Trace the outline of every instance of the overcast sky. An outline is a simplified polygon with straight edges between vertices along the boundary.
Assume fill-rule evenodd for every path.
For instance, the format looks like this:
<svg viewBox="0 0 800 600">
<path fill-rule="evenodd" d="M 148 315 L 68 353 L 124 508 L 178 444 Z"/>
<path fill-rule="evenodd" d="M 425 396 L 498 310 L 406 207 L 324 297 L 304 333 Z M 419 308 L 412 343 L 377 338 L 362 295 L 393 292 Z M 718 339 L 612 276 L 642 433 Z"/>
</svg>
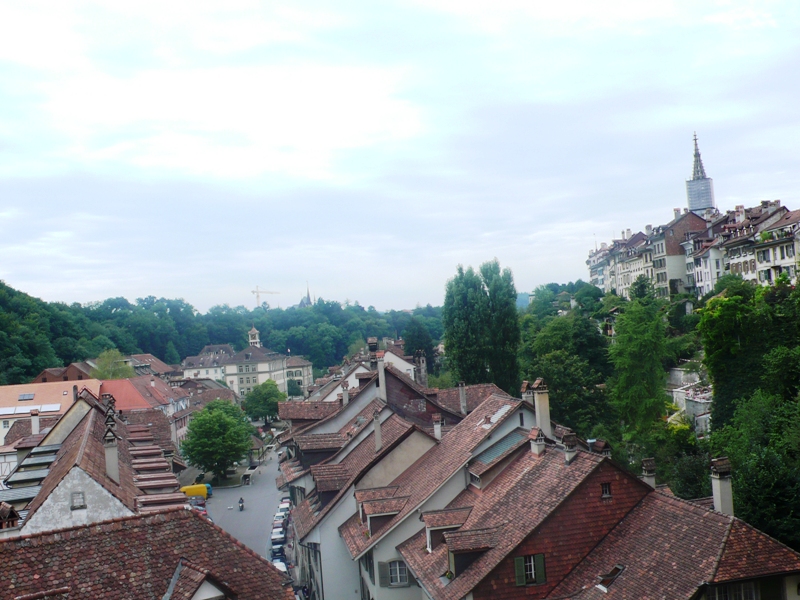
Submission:
<svg viewBox="0 0 800 600">
<path fill-rule="evenodd" d="M 587 251 L 625 230 L 669 222 L 673 208 L 686 206 L 685 181 L 691 174 L 694 130 L 721 210 L 778 197 L 788 208 L 800 208 L 800 2 L 572 0 L 257 2 L 0 2 L 0 276 L 7 284 L 49 301 L 85 302 L 113 297 L 180 296 L 203 311 L 216 304 L 255 305 L 254 286 L 281 293 L 262 297 L 275 306 L 295 305 L 309 284 L 312 295 L 387 309 L 442 303 L 445 283 L 459 263 L 476 266 L 495 257 L 512 269 L 519 292 L 552 281 L 587 279 Z"/>
</svg>

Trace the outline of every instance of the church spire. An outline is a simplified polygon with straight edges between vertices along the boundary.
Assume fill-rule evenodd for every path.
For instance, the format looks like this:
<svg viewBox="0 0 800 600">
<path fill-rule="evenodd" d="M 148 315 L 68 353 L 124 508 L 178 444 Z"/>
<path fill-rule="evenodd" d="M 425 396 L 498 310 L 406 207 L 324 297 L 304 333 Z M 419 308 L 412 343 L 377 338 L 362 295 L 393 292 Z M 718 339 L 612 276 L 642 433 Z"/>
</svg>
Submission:
<svg viewBox="0 0 800 600">
<path fill-rule="evenodd" d="M 698 145 L 698 139 L 695 131 L 694 136 L 694 154 L 693 173 L 692 180 L 706 179 L 707 178 L 702 161 L 701 156 Z"/>
</svg>

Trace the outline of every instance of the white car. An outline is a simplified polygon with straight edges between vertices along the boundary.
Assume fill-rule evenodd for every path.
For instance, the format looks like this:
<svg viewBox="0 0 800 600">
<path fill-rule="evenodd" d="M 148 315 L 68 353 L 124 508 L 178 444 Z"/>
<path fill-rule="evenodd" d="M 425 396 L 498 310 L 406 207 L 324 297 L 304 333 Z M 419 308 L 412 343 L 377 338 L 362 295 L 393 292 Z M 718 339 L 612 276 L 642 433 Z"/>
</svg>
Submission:
<svg viewBox="0 0 800 600">
<path fill-rule="evenodd" d="M 272 563 L 278 570 L 284 573 L 288 573 L 288 570 L 286 566 L 282 561 L 278 560 L 274 560 Z"/>
</svg>

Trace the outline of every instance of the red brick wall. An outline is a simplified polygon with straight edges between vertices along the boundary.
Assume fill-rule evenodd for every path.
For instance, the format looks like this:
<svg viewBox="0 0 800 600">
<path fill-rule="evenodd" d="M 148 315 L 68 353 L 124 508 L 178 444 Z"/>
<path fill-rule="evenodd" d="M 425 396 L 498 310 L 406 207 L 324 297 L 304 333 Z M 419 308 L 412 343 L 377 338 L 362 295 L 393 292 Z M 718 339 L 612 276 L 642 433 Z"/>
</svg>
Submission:
<svg viewBox="0 0 800 600">
<path fill-rule="evenodd" d="M 441 409 L 432 404 L 395 377 L 387 373 L 386 380 L 388 402 L 399 415 L 419 425 L 432 425 L 432 414 L 441 413 Z M 454 425 L 461 421 L 450 415 L 445 414 L 446 425 Z"/>
<path fill-rule="evenodd" d="M 686 232 L 705 230 L 707 225 L 704 219 L 691 212 L 685 215 L 679 222 L 665 231 L 665 246 L 666 254 L 672 256 L 685 254 L 684 248 L 680 245 L 685 239 Z"/>
<path fill-rule="evenodd" d="M 610 462 L 604 461 L 575 491 L 565 503 L 561 506 L 496 567 L 473 591 L 474 599 L 544 598 L 633 507 L 648 493 L 647 488 L 624 473 Z M 515 586 L 514 557 L 540 553 L 544 553 L 547 580 L 545 584 L 520 587 Z M 611 482 L 612 496 L 611 500 L 601 498 L 601 485 L 605 482 Z"/>
</svg>

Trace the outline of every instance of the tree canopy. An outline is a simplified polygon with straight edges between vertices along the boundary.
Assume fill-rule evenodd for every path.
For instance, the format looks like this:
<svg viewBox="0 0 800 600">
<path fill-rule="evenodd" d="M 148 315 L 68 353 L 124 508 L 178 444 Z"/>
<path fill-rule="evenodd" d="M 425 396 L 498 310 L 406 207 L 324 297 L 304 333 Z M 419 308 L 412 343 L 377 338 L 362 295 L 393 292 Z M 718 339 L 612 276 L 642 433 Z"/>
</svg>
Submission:
<svg viewBox="0 0 800 600">
<path fill-rule="evenodd" d="M 117 349 L 110 349 L 101 353 L 97 359 L 96 363 L 96 367 L 92 369 L 91 376 L 96 379 L 105 380 L 109 380 L 129 378 L 135 376 L 135 372 L 132 366 L 126 363 L 122 354 Z"/>
<path fill-rule="evenodd" d="M 253 419 L 266 419 L 277 416 L 278 412 L 278 403 L 282 401 L 286 400 L 287 395 L 280 391 L 275 381 L 268 380 L 263 383 L 256 385 L 251 392 L 247 394 L 244 404 L 246 414 Z"/>
<path fill-rule="evenodd" d="M 459 264 L 456 276 L 447 282 L 443 313 L 445 348 L 448 364 L 458 379 L 468 384 L 491 382 L 510 393 L 517 393 L 519 381 L 517 354 L 521 338 L 519 321 L 516 306 L 516 293 L 510 269 L 501 270 L 498 260 L 483 263 L 478 274 L 470 267 L 465 270 Z"/>
<path fill-rule="evenodd" d="M 203 410 L 199 411 L 190 422 L 187 429 L 187 435 L 181 446 L 181 452 L 191 465 L 200 469 L 204 472 L 211 472 L 220 479 L 225 479 L 227 468 L 243 457 L 252 444 L 251 437 L 253 429 L 246 421 L 244 413 L 236 406 L 224 400 L 214 400 L 205 406 Z"/>
</svg>

